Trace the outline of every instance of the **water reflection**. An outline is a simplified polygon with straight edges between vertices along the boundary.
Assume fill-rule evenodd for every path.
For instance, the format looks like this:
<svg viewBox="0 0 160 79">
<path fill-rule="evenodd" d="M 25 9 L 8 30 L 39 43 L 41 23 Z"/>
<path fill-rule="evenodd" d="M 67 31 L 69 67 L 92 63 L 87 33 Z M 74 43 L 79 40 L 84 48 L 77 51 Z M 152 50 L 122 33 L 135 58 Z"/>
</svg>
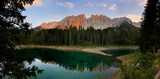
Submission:
<svg viewBox="0 0 160 79">
<path fill-rule="evenodd" d="M 19 58 L 16 54 L 16 51 L 10 49 L 6 49 L 8 50 L 3 50 L 5 51 L 1 52 L 0 57 L 0 79 L 24 79 L 31 78 L 35 78 L 38 76 L 36 75 L 42 73 L 43 70 L 39 70 L 39 68 L 35 66 L 26 67 L 24 63 L 24 62 L 28 62 L 27 61 L 31 63 L 32 60 L 33 62 L 33 59 L 26 59 L 24 60 L 23 58 Z"/>
<path fill-rule="evenodd" d="M 90 70 L 92 72 L 98 72 L 98 71 L 102 72 L 108 69 L 110 67 L 107 65 L 103 64 L 103 62 L 101 62 L 96 65 L 98 66 L 95 66 L 92 70 L 88 69 L 90 68 L 85 65 L 78 64 L 74 65 L 67 66 L 67 68 L 65 65 L 61 65 L 64 67 L 69 70 L 76 70 L 80 72 L 84 72 L 86 70 Z M 40 60 L 41 61 L 44 63 L 53 64 L 59 64 L 53 61 L 48 61 L 48 62 Z"/>
<path fill-rule="evenodd" d="M 17 56 L 18 56 L 23 59 L 25 59 L 31 63 L 35 57 L 36 58 L 39 59 L 41 62 L 49 64 L 57 64 L 63 67 L 68 70 L 73 70 L 71 71 L 75 70 L 80 72 L 84 72 L 86 70 L 92 72 L 103 72 L 110 68 L 111 66 L 114 67 L 118 67 L 118 61 L 111 57 L 107 57 L 93 54 L 85 53 L 77 51 L 64 51 L 48 49 L 39 49 L 35 48 L 33 49 L 25 49 L 18 51 Z"/>
</svg>

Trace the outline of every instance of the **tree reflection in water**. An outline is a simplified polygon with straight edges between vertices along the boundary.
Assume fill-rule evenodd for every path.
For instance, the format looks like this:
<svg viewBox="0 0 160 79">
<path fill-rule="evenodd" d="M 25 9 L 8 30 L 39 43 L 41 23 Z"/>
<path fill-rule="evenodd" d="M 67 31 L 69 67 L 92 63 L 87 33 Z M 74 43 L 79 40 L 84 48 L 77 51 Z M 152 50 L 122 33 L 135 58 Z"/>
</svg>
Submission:
<svg viewBox="0 0 160 79">
<path fill-rule="evenodd" d="M 27 59 L 29 63 L 30 62 L 34 60 L 29 58 L 24 60 L 23 58 L 18 58 L 20 57 L 16 56 L 16 52 L 14 50 L 10 49 L 6 49 L 6 50 L 4 49 L 0 56 L 0 78 L 3 79 L 25 79 L 31 77 L 29 78 L 33 77 L 31 78 L 36 78 L 36 74 L 38 74 L 42 73 L 43 70 L 39 70 L 38 67 L 34 66 L 30 67 L 26 67 L 24 63 Z"/>
<path fill-rule="evenodd" d="M 76 70 L 80 72 L 84 72 L 85 69 L 89 70 L 91 72 L 98 72 L 98 71 L 102 72 L 106 70 L 110 67 L 112 66 L 117 67 L 118 67 L 118 62 L 120 62 L 115 59 L 116 58 L 102 56 L 94 54 L 92 54 L 76 51 L 64 51 L 49 49 L 43 49 L 34 48 L 30 49 L 26 49 L 20 50 L 17 52 L 17 56 L 22 59 L 25 60 L 32 62 L 33 59 L 36 58 L 40 60 L 44 63 L 54 64 L 58 64 L 66 69 L 71 70 Z M 31 60 L 28 60 L 29 59 Z"/>
</svg>

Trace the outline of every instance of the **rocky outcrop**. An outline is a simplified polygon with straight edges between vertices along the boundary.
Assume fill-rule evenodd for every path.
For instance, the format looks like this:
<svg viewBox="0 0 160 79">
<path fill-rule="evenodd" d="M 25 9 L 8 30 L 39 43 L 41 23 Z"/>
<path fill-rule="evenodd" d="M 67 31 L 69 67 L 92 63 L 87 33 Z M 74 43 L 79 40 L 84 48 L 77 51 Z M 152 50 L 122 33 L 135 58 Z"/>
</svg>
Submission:
<svg viewBox="0 0 160 79">
<path fill-rule="evenodd" d="M 122 17 L 118 18 L 115 18 L 111 20 L 112 27 L 118 27 L 124 22 L 128 22 L 128 23 L 133 25 L 132 21 L 128 18 L 126 17 Z"/>
<path fill-rule="evenodd" d="M 101 29 L 111 27 L 111 19 L 108 17 L 104 15 L 99 15 L 101 16 L 96 15 L 92 15 L 91 17 L 87 19 L 87 22 L 88 26 L 91 26 L 95 28 L 96 29 Z"/>
<path fill-rule="evenodd" d="M 81 26 L 87 24 L 87 20 L 84 14 L 80 14 L 82 15 L 74 16 L 69 16 L 64 19 L 57 24 L 58 27 L 59 25 L 59 29 L 60 28 L 68 26 L 69 29 L 72 24 L 72 26 L 76 26 L 78 29 L 81 24 Z"/>
<path fill-rule="evenodd" d="M 43 23 L 39 26 L 43 29 L 49 29 L 56 28 L 56 27 L 58 23 L 59 22 L 50 22 L 48 23 Z"/>
<path fill-rule="evenodd" d="M 141 27 L 141 22 L 133 22 L 133 25 L 137 27 Z"/>
</svg>

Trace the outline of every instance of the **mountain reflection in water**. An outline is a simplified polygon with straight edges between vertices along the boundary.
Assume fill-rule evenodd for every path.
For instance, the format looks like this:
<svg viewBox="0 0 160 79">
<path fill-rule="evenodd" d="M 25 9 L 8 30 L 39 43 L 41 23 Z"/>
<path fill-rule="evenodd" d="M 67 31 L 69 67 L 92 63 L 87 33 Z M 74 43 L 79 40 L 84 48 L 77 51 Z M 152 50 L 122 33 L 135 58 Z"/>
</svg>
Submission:
<svg viewBox="0 0 160 79">
<path fill-rule="evenodd" d="M 65 65 L 61 65 L 64 67 L 69 70 L 76 70 L 80 72 L 84 72 L 87 68 L 87 70 L 90 68 L 85 65 L 76 64 L 78 65 L 76 65 L 72 65 L 65 67 Z M 98 71 L 102 72 L 108 69 L 110 67 L 108 65 L 104 64 L 102 63 L 104 62 L 101 62 L 96 65 L 98 66 L 96 66 L 91 70 L 89 71 L 94 72 L 98 72 Z M 53 62 L 49 61 L 48 62 L 40 60 L 41 61 L 44 63 L 52 64 L 56 64 L 58 63 L 51 61 Z M 73 67 L 74 66 L 76 67 Z"/>
<path fill-rule="evenodd" d="M 31 48 L 33 49 L 24 49 L 17 51 L 17 56 L 19 56 L 21 58 L 26 59 L 30 59 L 33 61 L 28 64 L 32 64 L 35 63 L 37 59 L 43 63 L 44 64 L 49 65 L 47 64 L 59 65 L 61 67 L 66 68 L 64 69 L 73 71 L 75 70 L 79 72 L 83 72 L 87 71 L 92 72 L 104 72 L 108 70 L 108 69 L 112 67 L 113 68 L 120 68 L 118 67 L 119 61 L 112 57 L 108 57 L 94 54 L 88 53 L 77 51 L 63 51 L 59 50 L 47 49 Z M 30 60 L 25 60 L 28 61 Z M 45 68 L 44 71 L 45 73 Z"/>
</svg>

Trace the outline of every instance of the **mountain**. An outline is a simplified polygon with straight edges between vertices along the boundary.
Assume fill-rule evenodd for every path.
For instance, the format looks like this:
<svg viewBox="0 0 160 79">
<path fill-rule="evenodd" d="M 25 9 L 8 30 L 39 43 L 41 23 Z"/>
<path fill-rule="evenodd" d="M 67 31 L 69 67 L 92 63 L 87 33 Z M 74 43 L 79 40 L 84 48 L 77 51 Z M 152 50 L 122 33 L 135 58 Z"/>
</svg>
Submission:
<svg viewBox="0 0 160 79">
<path fill-rule="evenodd" d="M 65 18 L 57 24 L 57 28 L 65 29 L 64 28 L 64 27 L 68 27 L 69 28 L 72 24 L 72 26 L 76 26 L 78 29 L 80 25 L 84 25 L 87 24 L 87 20 L 84 14 L 80 14 L 82 15 L 74 16 L 69 16 Z"/>
<path fill-rule="evenodd" d="M 42 29 L 49 29 L 56 28 L 56 25 L 60 22 L 51 22 L 47 23 L 43 23 L 40 25 Z"/>
<path fill-rule="evenodd" d="M 124 28 L 136 28 L 134 25 L 129 23 L 130 22 L 125 21 L 121 23 L 120 26 L 117 27 Z"/>
<path fill-rule="evenodd" d="M 92 26 L 93 28 L 98 29 L 103 29 L 111 27 L 119 27 L 122 23 L 126 22 L 130 24 L 134 27 L 137 26 L 135 27 L 140 27 L 140 22 L 136 23 L 131 21 L 129 18 L 125 17 L 121 17 L 112 19 L 104 15 L 91 15 L 91 17 L 87 19 L 85 16 L 85 14 L 81 14 L 77 16 L 72 15 L 74 16 L 69 16 L 58 22 L 55 22 L 43 23 L 39 26 L 34 29 L 55 29 L 53 28 L 62 29 L 66 29 L 70 28 L 70 26 L 79 28 L 79 26 L 81 26 L 85 28 Z"/>
<path fill-rule="evenodd" d="M 96 15 L 92 15 L 91 17 L 87 19 L 87 26 L 84 27 L 91 26 L 96 29 L 101 29 L 111 27 L 111 19 L 108 17 L 104 15 L 99 15 L 101 16 Z"/>
<path fill-rule="evenodd" d="M 141 27 L 141 22 L 133 22 L 133 25 L 137 27 Z"/>
<path fill-rule="evenodd" d="M 113 28 L 114 27 L 118 27 L 124 22 L 128 22 L 128 23 L 133 25 L 133 23 L 129 18 L 125 17 L 119 17 L 121 18 L 116 18 L 112 19 L 112 24 L 111 22 Z"/>
</svg>

